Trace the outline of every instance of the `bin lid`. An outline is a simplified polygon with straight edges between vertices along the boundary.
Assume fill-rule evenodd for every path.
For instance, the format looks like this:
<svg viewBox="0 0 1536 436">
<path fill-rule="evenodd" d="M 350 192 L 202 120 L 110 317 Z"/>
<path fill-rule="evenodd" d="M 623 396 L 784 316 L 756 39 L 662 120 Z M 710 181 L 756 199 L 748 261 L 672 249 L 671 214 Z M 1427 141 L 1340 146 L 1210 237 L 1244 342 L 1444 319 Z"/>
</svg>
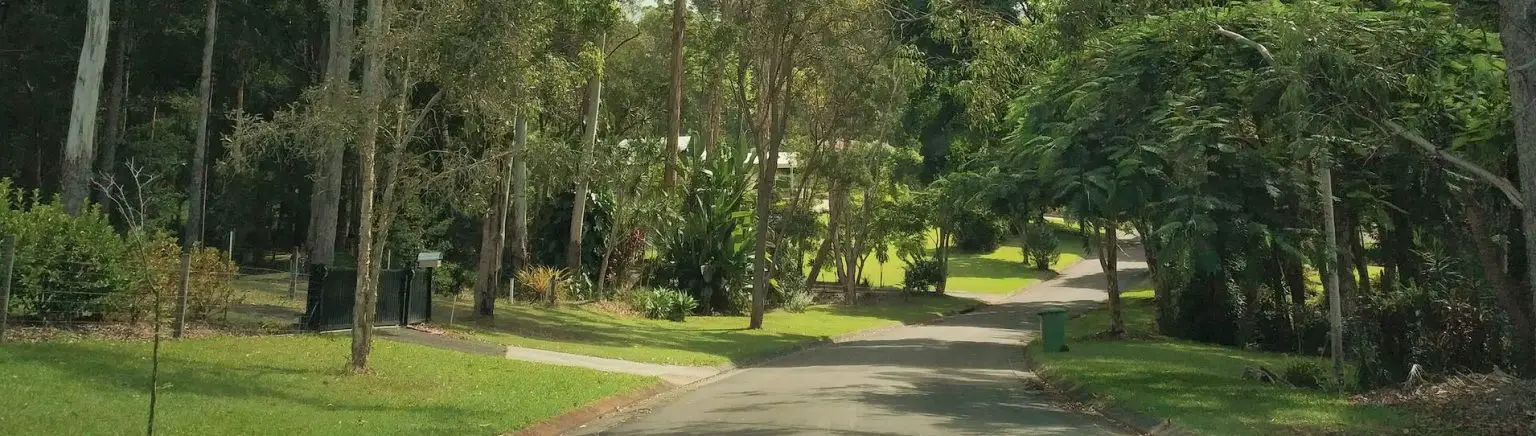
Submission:
<svg viewBox="0 0 1536 436">
<path fill-rule="evenodd" d="M 1068 311 L 1064 308 L 1058 307 L 1051 307 L 1040 310 L 1037 314 L 1042 315 L 1056 313 L 1064 313 Z"/>
</svg>

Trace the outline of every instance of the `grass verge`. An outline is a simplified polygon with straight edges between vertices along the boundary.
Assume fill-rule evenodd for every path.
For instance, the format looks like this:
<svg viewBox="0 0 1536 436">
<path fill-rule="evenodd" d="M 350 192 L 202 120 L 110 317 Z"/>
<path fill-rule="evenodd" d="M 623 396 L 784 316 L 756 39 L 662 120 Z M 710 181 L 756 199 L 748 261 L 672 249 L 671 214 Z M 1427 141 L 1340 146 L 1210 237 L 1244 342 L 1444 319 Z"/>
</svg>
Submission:
<svg viewBox="0 0 1536 436">
<path fill-rule="evenodd" d="M 164 342 L 161 348 L 157 432 L 169 434 L 492 434 L 516 430 L 605 397 L 630 392 L 655 382 L 654 378 L 604 373 L 583 369 L 527 363 L 439 350 L 385 341 L 374 341 L 371 375 L 344 375 L 342 369 L 349 353 L 349 338 L 341 336 L 294 336 L 290 337 L 228 337 Z M 8 434 L 123 434 L 141 432 L 146 426 L 151 346 L 148 342 L 82 341 L 0 345 L 0 411 L 0 426 Z"/>
<path fill-rule="evenodd" d="M 1068 322 L 1070 352 L 1045 354 L 1037 341 L 1028 348 L 1046 378 L 1070 381 L 1095 395 L 1103 403 L 1132 409 L 1204 434 L 1236 435 L 1243 434 L 1389 433 L 1409 424 L 1407 416 L 1388 407 L 1353 404 L 1345 395 L 1314 390 L 1279 387 L 1242 379 L 1244 367 L 1263 366 L 1279 373 L 1292 363 L 1311 359 L 1327 366 L 1320 358 L 1248 351 L 1154 336 L 1155 313 L 1151 290 L 1143 288 L 1126 293 L 1125 319 L 1129 336 L 1146 339 L 1109 341 L 1092 339 L 1094 334 L 1108 327 L 1108 309 L 1098 308 Z"/>
<path fill-rule="evenodd" d="M 532 305 L 498 303 L 494 323 L 489 325 L 465 316 L 470 312 L 468 303 L 439 303 L 432 314 L 437 322 L 447 322 L 451 309 L 456 318 L 448 328 L 477 339 L 508 345 L 635 361 L 678 365 L 711 366 L 765 357 L 790 348 L 865 329 L 928 320 L 945 313 L 979 305 L 979 301 L 949 296 L 913 295 L 872 304 L 851 306 L 833 305 L 811 307 L 801 314 L 777 311 L 766 314 L 763 329 L 747 330 L 749 318 L 742 316 L 693 316 L 682 322 L 620 316 L 587 307 L 570 305 L 554 308 Z"/>
</svg>

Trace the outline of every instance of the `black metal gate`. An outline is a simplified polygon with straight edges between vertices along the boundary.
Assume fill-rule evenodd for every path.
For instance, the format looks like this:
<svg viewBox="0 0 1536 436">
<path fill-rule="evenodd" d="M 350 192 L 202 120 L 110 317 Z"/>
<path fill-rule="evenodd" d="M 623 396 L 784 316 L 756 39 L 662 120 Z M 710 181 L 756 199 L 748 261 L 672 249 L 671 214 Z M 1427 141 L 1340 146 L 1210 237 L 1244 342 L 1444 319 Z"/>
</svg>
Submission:
<svg viewBox="0 0 1536 436">
<path fill-rule="evenodd" d="M 356 270 L 346 268 L 332 268 L 321 265 L 312 265 L 305 312 L 304 327 L 309 330 L 318 331 L 348 329 L 352 327 L 356 284 Z M 375 309 L 375 326 L 393 326 L 430 321 L 432 283 L 430 270 L 381 270 L 378 282 Z"/>
</svg>

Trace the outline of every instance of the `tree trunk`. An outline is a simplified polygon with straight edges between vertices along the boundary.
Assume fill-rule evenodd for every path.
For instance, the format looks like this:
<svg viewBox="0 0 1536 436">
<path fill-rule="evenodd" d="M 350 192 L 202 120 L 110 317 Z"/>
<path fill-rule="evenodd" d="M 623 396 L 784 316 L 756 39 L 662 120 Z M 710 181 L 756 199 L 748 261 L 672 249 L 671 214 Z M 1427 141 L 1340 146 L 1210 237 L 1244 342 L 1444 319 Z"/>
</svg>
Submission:
<svg viewBox="0 0 1536 436">
<path fill-rule="evenodd" d="M 1496 233 L 1491 231 L 1487 225 L 1485 205 L 1473 201 L 1462 210 L 1468 226 L 1469 236 L 1473 241 L 1484 277 L 1492 287 L 1499 305 L 1506 313 L 1514 330 L 1512 334 L 1515 351 L 1516 370 L 1528 377 L 1536 374 L 1536 344 L 1536 329 L 1521 302 L 1522 295 L 1516 280 L 1504 271 L 1504 263 L 1501 248 L 1491 239 Z"/>
<path fill-rule="evenodd" d="M 1102 241 L 1099 245 L 1099 260 L 1106 279 L 1108 303 L 1110 310 L 1111 323 L 1108 333 L 1115 338 L 1123 335 L 1125 331 L 1118 273 L 1118 237 L 1114 223 L 1110 223 L 1102 226 Z"/>
<path fill-rule="evenodd" d="M 110 26 L 110 0 L 88 0 L 87 23 L 78 63 L 62 176 L 62 198 L 67 214 L 78 215 L 83 211 L 88 197 L 93 164 L 97 113 Z"/>
<path fill-rule="evenodd" d="M 1336 381 L 1343 381 L 1343 337 L 1342 304 L 1337 264 L 1337 233 L 1335 227 L 1334 199 L 1332 181 L 1331 160 L 1326 151 L 1318 166 L 1320 185 L 1320 201 L 1322 205 L 1325 240 L 1323 262 L 1319 269 L 1324 275 L 1324 285 L 1329 304 L 1328 313 L 1330 328 L 1330 356 L 1332 360 L 1332 373 Z"/>
<path fill-rule="evenodd" d="M 587 84 L 587 111 L 585 115 L 585 128 L 582 140 L 576 180 L 575 193 L 568 239 L 566 256 L 568 272 L 573 275 L 581 275 L 582 247 L 585 209 L 589 192 L 589 168 L 591 157 L 596 146 L 596 139 L 599 109 L 601 102 L 602 76 L 602 60 L 599 60 L 599 67 Z M 598 47 L 606 47 L 606 33 L 598 39 Z"/>
<path fill-rule="evenodd" d="M 521 112 L 516 119 L 515 137 L 511 156 L 513 160 L 512 201 L 512 228 L 511 249 L 513 274 L 528 266 L 527 237 L 527 160 L 524 154 L 527 141 L 527 115 Z"/>
<path fill-rule="evenodd" d="M 487 322 L 494 317 L 494 311 L 497 288 L 494 272 L 496 260 L 495 251 L 496 247 L 497 223 L 503 222 L 493 206 L 486 211 L 481 220 L 480 232 L 480 242 L 475 271 L 474 296 L 475 314 Z"/>
<path fill-rule="evenodd" d="M 1358 277 L 1357 296 L 1356 301 L 1370 294 L 1372 281 L 1370 277 L 1369 264 L 1367 253 L 1363 243 L 1364 237 L 1364 233 L 1360 231 L 1363 226 L 1357 221 L 1356 226 L 1356 230 L 1351 240 L 1353 244 L 1351 249 L 1352 261 Z"/>
<path fill-rule="evenodd" d="M 205 37 L 199 86 L 200 100 L 200 112 L 191 165 L 192 175 L 189 188 L 189 212 L 185 221 L 182 238 L 184 250 L 190 251 L 200 241 L 204 225 L 201 205 L 205 203 L 206 158 L 208 143 L 208 126 L 212 102 L 212 63 L 217 32 L 217 0 L 209 0 L 205 26 Z"/>
<path fill-rule="evenodd" d="M 497 288 L 493 279 L 495 240 L 497 223 L 501 221 L 493 207 L 487 210 L 481 222 L 481 234 L 480 249 L 477 256 L 476 277 L 474 288 L 474 302 L 476 315 L 489 322 L 494 316 L 494 307 Z"/>
<path fill-rule="evenodd" d="M 805 289 L 810 290 L 819 279 L 819 275 L 827 256 L 834 251 L 837 241 L 840 222 L 838 211 L 833 204 L 834 200 L 829 199 L 827 234 L 811 263 L 807 275 Z M 830 192 L 835 192 L 838 188 L 835 180 Z M 835 193 L 828 196 L 835 199 Z"/>
<path fill-rule="evenodd" d="M 510 212 L 510 201 L 514 164 L 511 156 L 505 156 L 505 168 L 496 199 L 496 227 L 497 239 L 493 251 L 493 262 L 491 284 L 497 289 L 503 289 L 503 270 L 507 241 L 507 230 Z"/>
<path fill-rule="evenodd" d="M 828 220 L 826 237 L 814 257 L 807 273 L 807 281 L 805 289 L 810 289 L 819 279 L 820 272 L 828 255 L 835 253 L 839 237 L 841 220 L 840 211 L 836 203 L 837 192 L 841 189 L 838 182 L 834 180 L 829 188 Z"/>
<path fill-rule="evenodd" d="M 333 264 L 336 249 L 344 165 L 345 138 L 338 133 L 328 138 L 313 181 L 310 206 L 310 218 L 306 241 L 310 264 L 329 265 Z M 327 60 L 325 85 L 327 89 L 328 105 L 338 108 L 343 105 L 348 94 L 353 58 L 353 22 L 355 14 L 354 0 L 337 0 L 330 2 L 329 19 L 329 55 Z"/>
<path fill-rule="evenodd" d="M 126 64 L 127 54 L 132 43 L 128 35 L 131 31 L 130 22 L 127 18 L 121 18 L 119 22 L 113 55 L 113 63 L 111 81 L 105 117 L 107 131 L 102 146 L 98 167 L 100 172 L 109 176 L 116 176 L 116 151 L 122 139 L 125 125 L 123 111 L 128 75 Z M 97 196 L 97 203 L 110 204 L 108 192 L 100 191 Z M 120 0 L 119 7 L 125 7 L 128 1 Z"/>
<path fill-rule="evenodd" d="M 767 142 L 759 145 L 759 157 L 760 173 L 757 183 L 755 237 L 756 241 L 755 254 L 753 299 L 749 328 L 757 329 L 762 327 L 767 301 L 767 293 L 772 275 L 772 263 L 768 258 L 768 245 L 773 236 L 770 226 L 771 207 L 774 201 L 777 158 L 785 133 L 785 122 L 790 114 L 788 101 L 792 98 L 793 72 L 792 50 L 776 47 L 774 57 L 769 64 L 768 84 L 769 89 L 768 113 L 772 120 Z"/>
<path fill-rule="evenodd" d="M 1156 304 L 1156 323 L 1159 333 L 1166 335 L 1174 335 L 1173 303 L 1167 280 L 1159 263 L 1160 255 L 1160 247 L 1156 245 L 1155 239 L 1150 236 L 1150 225 L 1140 221 L 1137 225 L 1137 231 L 1141 239 L 1146 263 L 1148 267 L 1148 273 L 1154 292 L 1154 304 Z"/>
<path fill-rule="evenodd" d="M 705 104 L 707 113 L 706 125 L 701 133 L 703 150 L 707 154 L 713 155 L 720 137 L 723 118 L 721 101 L 722 95 L 724 68 L 723 64 L 717 55 L 714 60 L 715 65 L 709 81 Z"/>
<path fill-rule="evenodd" d="M 610 260 L 616 244 L 609 243 L 604 249 L 601 259 L 597 277 L 594 283 L 595 293 L 595 298 L 599 300 L 606 300 L 605 296 L 607 276 L 610 266 Z"/>
<path fill-rule="evenodd" d="M 365 116 L 365 123 L 358 149 L 361 186 L 359 197 L 358 213 L 357 277 L 352 334 L 352 352 L 350 369 L 355 373 L 367 372 L 375 307 L 377 259 L 373 244 L 374 207 L 376 184 L 375 164 L 379 121 L 378 109 L 384 93 L 383 70 L 386 57 L 380 41 L 370 41 L 363 81 L 363 112 Z M 386 0 L 369 0 L 368 31 L 370 35 L 383 35 L 385 30 L 384 21 Z"/>
<path fill-rule="evenodd" d="M 684 38 L 686 29 L 687 0 L 674 0 L 672 20 L 672 30 L 670 68 L 670 78 L 668 102 L 668 122 L 666 143 L 667 149 L 665 154 L 666 158 L 664 173 L 664 187 L 675 187 L 678 162 L 678 151 L 682 126 L 682 102 L 684 71 Z"/>
<path fill-rule="evenodd" d="M 942 274 L 942 278 L 937 285 L 936 289 L 939 294 L 943 294 L 947 292 L 949 245 L 950 233 L 946 222 L 941 222 L 939 228 L 938 237 L 937 256 Z"/>
<path fill-rule="evenodd" d="M 1532 318 L 1536 318 L 1536 303 L 1531 300 L 1536 297 L 1536 240 L 1531 239 L 1536 233 L 1536 107 L 1536 46 L 1536 22 L 1531 19 L 1531 3 L 1527 0 L 1500 0 L 1500 35 L 1507 64 L 1506 72 L 1510 95 L 1518 161 L 1520 188 L 1525 206 L 1522 210 L 1523 222 L 1522 227 L 1527 238 L 1525 258 L 1527 264 L 1526 290 L 1521 299 L 1529 303 Z"/>
<path fill-rule="evenodd" d="M 1356 280 L 1351 276 L 1347 280 L 1341 276 L 1350 273 L 1354 255 L 1352 249 L 1355 243 L 1352 237 L 1358 237 L 1358 233 L 1355 228 L 1355 219 L 1347 207 L 1337 220 L 1339 224 L 1336 257 L 1334 261 L 1334 266 L 1339 269 L 1340 280 L 1339 287 L 1339 292 L 1341 300 L 1341 312 L 1346 313 L 1354 313 L 1354 305 L 1358 297 L 1356 287 Z"/>
</svg>

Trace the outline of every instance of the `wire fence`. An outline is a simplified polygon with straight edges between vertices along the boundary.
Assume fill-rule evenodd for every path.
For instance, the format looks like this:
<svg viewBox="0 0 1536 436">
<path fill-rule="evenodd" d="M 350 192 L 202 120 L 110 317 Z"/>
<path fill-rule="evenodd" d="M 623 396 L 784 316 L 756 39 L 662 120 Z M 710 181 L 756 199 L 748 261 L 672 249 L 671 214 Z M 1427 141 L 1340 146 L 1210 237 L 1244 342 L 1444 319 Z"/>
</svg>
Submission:
<svg viewBox="0 0 1536 436">
<path fill-rule="evenodd" d="M 169 337 L 199 337 L 215 335 L 260 335 L 297 333 L 303 325 L 308 277 L 293 260 L 288 270 L 222 266 L 209 267 L 205 262 L 190 262 L 187 257 L 113 266 L 90 262 L 50 259 L 42 263 L 30 263 L 26 252 L 17 252 L 13 242 L 0 240 L 0 324 L 0 342 L 31 342 L 64 339 L 152 339 L 157 313 Z"/>
</svg>

